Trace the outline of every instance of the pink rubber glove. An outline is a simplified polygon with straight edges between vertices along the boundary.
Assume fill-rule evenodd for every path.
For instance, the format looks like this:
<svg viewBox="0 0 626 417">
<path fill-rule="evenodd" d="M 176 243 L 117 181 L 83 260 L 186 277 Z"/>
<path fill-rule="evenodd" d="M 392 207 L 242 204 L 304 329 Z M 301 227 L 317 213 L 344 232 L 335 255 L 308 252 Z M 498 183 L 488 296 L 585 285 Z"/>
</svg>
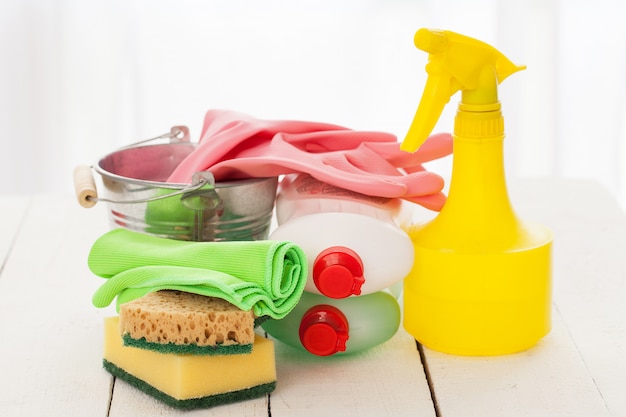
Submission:
<svg viewBox="0 0 626 417">
<path fill-rule="evenodd" d="M 278 133 L 262 151 L 255 149 L 253 156 L 234 155 L 233 159 L 224 160 L 208 168 L 217 179 L 233 179 L 274 176 L 291 173 L 306 172 L 319 180 L 338 187 L 369 195 L 393 198 L 400 197 L 417 203 L 434 210 L 439 210 L 445 201 L 445 197 L 440 192 L 444 185 L 443 179 L 437 174 L 427 171 L 412 160 L 410 166 L 412 172 L 405 174 L 369 147 L 370 143 L 362 141 L 356 149 L 308 154 L 307 158 L 302 158 L 303 152 L 284 139 L 287 134 Z M 444 146 L 451 135 L 441 134 L 428 139 Z M 307 135 L 331 135 L 340 142 L 344 132 L 315 132 Z M 387 143 L 397 148 L 397 152 L 406 153 L 399 150 L 399 143 Z M 388 153 L 391 147 L 385 149 Z"/>
<path fill-rule="evenodd" d="M 441 176 L 423 169 L 422 163 L 448 155 L 452 152 L 452 140 L 449 134 L 434 135 L 416 152 L 412 154 L 401 151 L 396 136 L 381 132 L 360 132 L 337 126 L 317 123 L 290 121 L 263 121 L 233 112 L 209 111 L 206 117 L 201 139 L 196 150 L 183 161 L 167 181 L 179 183 L 189 182 L 194 172 L 210 169 L 217 181 L 243 178 L 275 176 L 291 173 L 306 172 L 321 181 L 367 195 L 406 199 L 438 211 L 446 200 L 441 191 L 444 184 Z"/>
<path fill-rule="evenodd" d="M 259 146 L 264 146 L 271 141 L 272 137 L 279 132 L 298 133 L 304 133 L 318 131 L 326 131 L 349 130 L 346 128 L 335 125 L 315 122 L 284 120 L 267 120 L 257 119 L 247 114 L 226 110 L 209 110 L 205 115 L 202 131 L 197 147 L 192 154 L 182 161 L 168 179 L 168 182 L 179 183 L 189 183 L 194 173 L 206 170 L 218 162 L 227 159 L 232 159 L 232 155 Z M 343 149 L 342 144 L 335 144 L 335 149 Z"/>
</svg>

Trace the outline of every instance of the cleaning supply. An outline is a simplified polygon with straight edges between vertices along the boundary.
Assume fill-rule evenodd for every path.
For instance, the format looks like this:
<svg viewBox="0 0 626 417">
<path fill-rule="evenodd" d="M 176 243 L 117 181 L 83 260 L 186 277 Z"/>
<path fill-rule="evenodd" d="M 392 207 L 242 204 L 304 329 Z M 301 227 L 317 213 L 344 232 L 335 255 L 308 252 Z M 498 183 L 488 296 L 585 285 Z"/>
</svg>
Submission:
<svg viewBox="0 0 626 417">
<path fill-rule="evenodd" d="M 204 355 L 250 353 L 254 342 L 255 318 L 251 311 L 245 311 L 219 298 L 209 297 L 179 291 L 163 290 L 149 293 L 142 297 L 121 305 L 119 313 L 120 330 L 125 346 L 133 346 L 165 353 L 183 353 Z"/>
<path fill-rule="evenodd" d="M 451 139 L 449 134 L 435 135 L 428 140 L 429 144 L 412 156 L 400 151 L 396 136 L 388 133 L 355 131 L 338 126 L 308 122 L 259 120 L 240 113 L 212 110 L 206 114 L 201 138 L 195 150 L 183 159 L 167 180 L 173 183 L 189 183 L 195 173 L 209 169 L 217 181 L 256 177 L 271 177 L 294 173 L 305 172 L 324 182 L 364 194 L 376 196 L 405 198 L 437 211 L 446 199 L 441 192 L 444 184 L 440 176 L 425 169 L 421 164 L 451 154 Z"/>
<path fill-rule="evenodd" d="M 312 354 L 322 356 L 358 352 L 382 344 L 393 336 L 400 326 L 401 314 L 399 303 L 393 295 L 385 290 L 370 294 L 340 299 L 333 299 L 316 294 L 304 292 L 299 303 L 285 318 L 279 320 L 269 319 L 261 325 L 268 334 L 286 344 L 301 349 L 305 349 Z"/>
<path fill-rule="evenodd" d="M 496 49 L 480 41 L 448 31 L 421 29 L 415 35 L 415 46 L 429 54 L 427 84 L 414 120 L 402 144 L 402 150 L 415 151 L 430 133 L 449 98 L 461 89 L 462 95 L 455 121 L 452 177 L 447 201 L 439 214 L 429 223 L 413 226 L 409 232 L 415 248 L 414 268 L 404 281 L 404 326 L 419 342 L 432 349 L 448 353 L 464 355 L 495 355 L 512 353 L 529 348 L 551 330 L 551 257 L 552 235 L 544 226 L 520 220 L 512 208 L 507 192 L 503 160 L 503 118 L 497 92 L 498 85 L 510 75 L 525 68 L 515 65 Z"/>
<path fill-rule="evenodd" d="M 105 318 L 103 365 L 108 372 L 153 397 L 173 407 L 184 409 L 206 408 L 223 404 L 241 401 L 266 395 L 275 389 L 277 379 L 274 348 L 273 342 L 259 335 L 255 336 L 252 352 L 248 354 L 224 355 L 199 355 L 163 353 L 123 345 L 119 329 L 119 317 Z"/>
<path fill-rule="evenodd" d="M 88 264 L 92 272 L 107 280 L 93 295 L 93 304 L 98 307 L 107 307 L 117 296 L 117 306 L 143 296 L 150 292 L 165 289 L 176 290 L 224 299 L 242 310 L 252 310 L 257 317 L 268 316 L 276 318 L 284 317 L 297 303 L 304 288 L 307 272 L 307 262 L 303 250 L 293 243 L 264 240 L 256 241 L 193 242 L 162 238 L 124 229 L 113 229 L 94 241 L 88 257 Z"/>
<path fill-rule="evenodd" d="M 403 200 L 369 196 L 324 183 L 307 174 L 292 174 L 284 177 L 280 184 L 276 202 L 276 215 L 278 227 L 270 234 L 270 239 L 292 241 L 302 248 L 308 260 L 308 276 L 304 290 L 334 298 L 343 298 L 354 295 L 367 294 L 382 290 L 405 278 L 413 264 L 413 247 L 410 238 L 401 227 L 408 228 L 412 221 L 413 205 Z"/>
</svg>

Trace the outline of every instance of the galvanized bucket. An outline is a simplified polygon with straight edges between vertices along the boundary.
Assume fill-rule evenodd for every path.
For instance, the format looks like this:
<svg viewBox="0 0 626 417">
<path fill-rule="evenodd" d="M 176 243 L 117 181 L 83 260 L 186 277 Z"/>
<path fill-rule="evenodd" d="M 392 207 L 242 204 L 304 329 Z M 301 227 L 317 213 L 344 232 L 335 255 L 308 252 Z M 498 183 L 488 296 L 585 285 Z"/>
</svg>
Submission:
<svg viewBox="0 0 626 417">
<path fill-rule="evenodd" d="M 94 168 L 97 173 L 101 175 L 105 198 L 97 198 L 97 192 L 82 199 L 92 205 L 97 201 L 108 202 L 110 220 L 113 226 L 144 232 L 152 235 L 181 240 L 204 241 L 262 240 L 268 237 L 273 211 L 278 181 L 277 177 L 248 179 L 214 183 L 213 176 L 208 172 L 196 173 L 191 184 L 167 183 L 167 178 L 184 158 L 194 150 L 195 145 L 189 142 L 188 129 L 183 126 L 175 126 L 170 133 L 120 149 L 102 158 Z M 145 142 L 168 138 L 169 143 L 145 145 Z"/>
</svg>

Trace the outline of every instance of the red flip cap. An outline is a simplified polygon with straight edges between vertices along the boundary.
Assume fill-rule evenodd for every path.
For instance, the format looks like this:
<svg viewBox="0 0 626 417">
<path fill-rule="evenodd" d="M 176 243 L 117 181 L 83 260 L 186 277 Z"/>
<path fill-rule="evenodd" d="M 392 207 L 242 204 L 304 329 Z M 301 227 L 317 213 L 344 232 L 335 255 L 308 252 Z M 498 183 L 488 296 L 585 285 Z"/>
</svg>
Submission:
<svg viewBox="0 0 626 417">
<path fill-rule="evenodd" d="M 320 356 L 329 356 L 346 350 L 346 342 L 349 337 L 349 324 L 347 319 L 343 313 L 335 307 L 328 305 L 316 305 L 307 310 L 302 319 L 299 329 L 299 335 L 302 345 L 311 353 Z"/>
<path fill-rule="evenodd" d="M 361 294 L 361 287 L 365 281 L 363 274 L 363 264 L 360 258 L 356 252 L 346 247 L 340 246 L 334 246 L 326 249 L 318 254 L 314 262 L 312 275 L 315 285 L 322 294 L 328 297 L 338 299 Z"/>
</svg>

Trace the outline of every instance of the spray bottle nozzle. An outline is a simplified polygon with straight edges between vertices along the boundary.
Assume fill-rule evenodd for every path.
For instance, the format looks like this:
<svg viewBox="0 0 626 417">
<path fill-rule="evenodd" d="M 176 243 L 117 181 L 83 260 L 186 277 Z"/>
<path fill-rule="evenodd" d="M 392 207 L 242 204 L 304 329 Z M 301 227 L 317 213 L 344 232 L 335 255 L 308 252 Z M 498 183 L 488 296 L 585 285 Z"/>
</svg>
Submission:
<svg viewBox="0 0 626 417">
<path fill-rule="evenodd" d="M 481 41 L 449 31 L 421 29 L 415 33 L 414 42 L 417 48 L 429 53 L 429 61 L 426 67 L 428 77 L 424 91 L 416 113 L 408 132 L 401 145 L 401 149 L 412 152 L 418 149 L 432 131 L 445 106 L 457 91 L 463 90 L 462 105 L 471 106 L 499 106 L 497 95 L 497 85 L 510 75 L 526 67 L 516 66 L 495 48 Z"/>
<path fill-rule="evenodd" d="M 445 51 L 446 43 L 446 36 L 441 31 L 437 31 L 425 29 L 421 29 L 416 32 L 414 39 L 414 43 L 417 48 L 423 51 L 430 53 L 442 53 Z"/>
</svg>

